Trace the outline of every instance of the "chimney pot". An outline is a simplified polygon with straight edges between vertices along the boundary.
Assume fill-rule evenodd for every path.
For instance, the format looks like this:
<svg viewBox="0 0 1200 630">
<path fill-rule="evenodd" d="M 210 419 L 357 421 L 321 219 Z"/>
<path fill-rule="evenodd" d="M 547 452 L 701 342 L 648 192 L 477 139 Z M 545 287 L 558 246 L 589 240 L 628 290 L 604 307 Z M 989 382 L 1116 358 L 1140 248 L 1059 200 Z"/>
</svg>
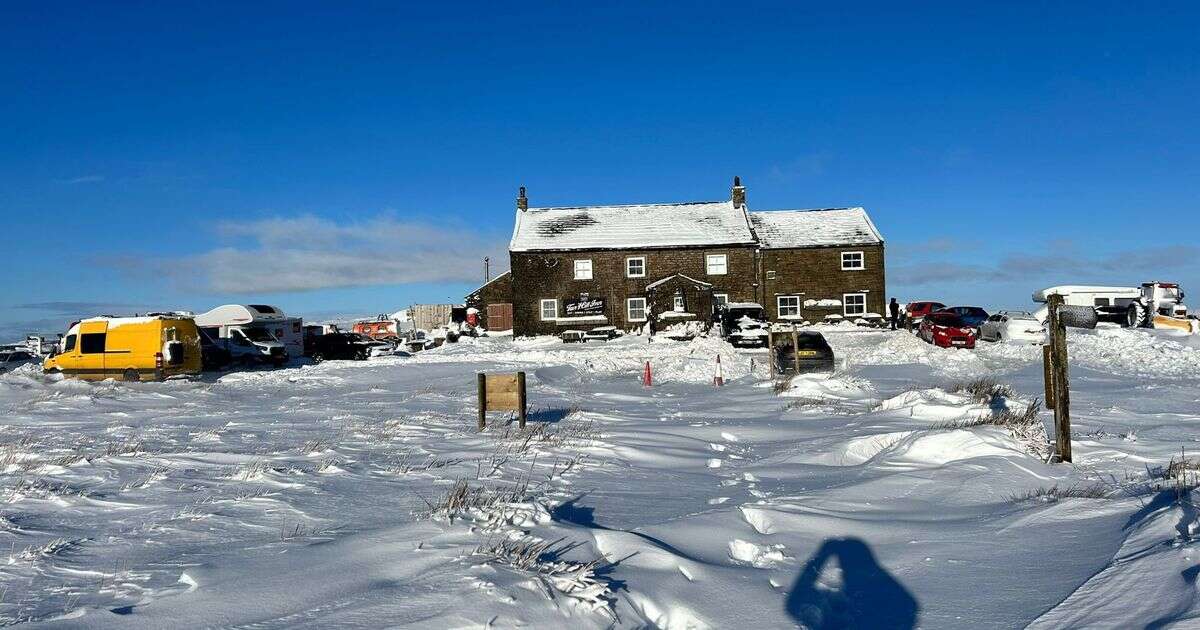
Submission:
<svg viewBox="0 0 1200 630">
<path fill-rule="evenodd" d="M 522 185 L 519 189 L 519 194 L 517 200 L 517 206 L 520 211 L 526 211 L 528 208 L 528 200 L 526 196 L 526 188 Z"/>
</svg>

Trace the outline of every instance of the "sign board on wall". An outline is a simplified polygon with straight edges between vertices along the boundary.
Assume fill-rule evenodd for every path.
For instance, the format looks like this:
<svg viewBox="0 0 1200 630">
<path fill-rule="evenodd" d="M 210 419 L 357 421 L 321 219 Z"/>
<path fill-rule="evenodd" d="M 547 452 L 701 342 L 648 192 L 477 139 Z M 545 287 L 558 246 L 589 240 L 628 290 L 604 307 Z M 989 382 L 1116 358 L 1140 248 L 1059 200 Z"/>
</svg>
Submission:
<svg viewBox="0 0 1200 630">
<path fill-rule="evenodd" d="M 605 315 L 604 301 L 602 298 L 580 297 L 579 299 L 564 301 L 564 317 L 578 317 L 601 316 Z"/>
</svg>

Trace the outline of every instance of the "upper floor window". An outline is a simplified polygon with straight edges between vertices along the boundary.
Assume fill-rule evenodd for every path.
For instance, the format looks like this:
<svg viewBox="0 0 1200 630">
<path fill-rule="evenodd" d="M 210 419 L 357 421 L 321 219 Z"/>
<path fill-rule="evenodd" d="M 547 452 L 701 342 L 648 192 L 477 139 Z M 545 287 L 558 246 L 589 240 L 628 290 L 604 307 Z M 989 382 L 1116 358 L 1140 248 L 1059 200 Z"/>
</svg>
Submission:
<svg viewBox="0 0 1200 630">
<path fill-rule="evenodd" d="M 708 275 L 725 275 L 727 272 L 727 256 L 724 254 L 710 254 L 706 256 L 706 267 Z"/>
<path fill-rule="evenodd" d="M 866 313 L 866 294 L 862 293 L 854 294 L 843 294 L 844 316 L 851 316 L 862 315 Z"/>
<path fill-rule="evenodd" d="M 767 270 L 766 273 L 766 279 L 771 280 L 777 279 L 776 278 L 776 271 L 772 270 Z"/>
<path fill-rule="evenodd" d="M 558 302 L 554 299 L 544 299 L 540 301 L 541 320 L 555 320 L 558 316 Z"/>
<path fill-rule="evenodd" d="M 645 257 L 630 257 L 626 259 L 626 275 L 631 278 L 642 277 L 646 277 L 646 261 Z"/>
<path fill-rule="evenodd" d="M 592 261 L 590 259 L 574 260 L 574 279 L 579 280 L 591 280 L 593 277 Z"/>
<path fill-rule="evenodd" d="M 841 270 L 860 270 L 865 269 L 865 264 L 864 253 L 861 251 L 849 251 L 841 253 Z"/>
</svg>

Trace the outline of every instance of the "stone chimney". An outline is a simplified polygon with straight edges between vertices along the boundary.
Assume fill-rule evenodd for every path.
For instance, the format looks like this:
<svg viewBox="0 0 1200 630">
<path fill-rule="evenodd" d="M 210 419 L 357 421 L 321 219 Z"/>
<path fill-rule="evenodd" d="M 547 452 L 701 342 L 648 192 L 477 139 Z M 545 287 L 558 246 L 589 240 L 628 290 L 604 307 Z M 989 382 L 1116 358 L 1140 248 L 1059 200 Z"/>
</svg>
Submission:
<svg viewBox="0 0 1200 630">
<path fill-rule="evenodd" d="M 745 187 L 741 184 L 740 177 L 734 176 L 733 185 L 731 195 L 731 201 L 735 207 L 744 207 L 746 204 L 746 192 Z"/>
<path fill-rule="evenodd" d="M 526 211 L 528 208 L 528 200 L 526 196 L 526 189 L 523 185 L 519 189 L 519 193 L 517 199 L 517 206 L 518 210 L 522 211 Z"/>
</svg>

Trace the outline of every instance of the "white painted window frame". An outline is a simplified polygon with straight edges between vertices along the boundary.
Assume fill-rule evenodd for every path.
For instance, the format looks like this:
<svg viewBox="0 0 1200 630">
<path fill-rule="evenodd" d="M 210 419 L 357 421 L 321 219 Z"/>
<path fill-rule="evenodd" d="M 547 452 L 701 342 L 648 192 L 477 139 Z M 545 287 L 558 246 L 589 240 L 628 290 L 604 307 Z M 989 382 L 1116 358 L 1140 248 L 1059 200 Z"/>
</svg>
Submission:
<svg viewBox="0 0 1200 630">
<path fill-rule="evenodd" d="M 857 271 L 866 269 L 865 260 L 865 253 L 862 251 L 841 251 L 841 269 L 844 271 Z M 858 255 L 859 266 L 847 266 L 847 262 L 846 257 L 849 255 Z"/>
<path fill-rule="evenodd" d="M 729 295 L 726 293 L 714 293 L 713 296 L 714 307 L 723 304 L 729 303 Z"/>
<path fill-rule="evenodd" d="M 539 303 L 539 312 L 541 321 L 554 321 L 558 319 L 558 299 L 541 299 Z M 548 303 L 553 305 L 553 317 L 546 317 L 546 306 Z"/>
<path fill-rule="evenodd" d="M 860 293 L 846 293 L 842 295 L 843 312 L 843 316 L 847 317 L 856 316 L 861 316 L 868 312 L 867 307 L 867 293 L 858 292 Z M 852 296 L 862 298 L 862 308 L 861 312 L 852 313 L 848 311 L 850 306 L 848 299 L 846 299 Z"/>
<path fill-rule="evenodd" d="M 716 275 L 727 275 L 728 271 L 728 258 L 727 254 L 706 254 L 705 260 L 706 264 L 706 274 L 711 276 Z M 720 265 L 721 269 L 718 273 L 713 271 L 713 260 L 720 259 Z"/>
<path fill-rule="evenodd" d="M 647 269 L 646 256 L 633 256 L 625 258 L 625 265 L 626 277 L 633 278 L 639 278 L 646 277 Z M 641 262 L 641 274 L 633 274 L 630 269 L 630 262 L 636 260 Z"/>
<path fill-rule="evenodd" d="M 799 295 L 780 295 L 776 297 L 777 301 L 777 314 L 780 319 L 791 318 L 798 318 L 802 317 L 801 309 L 802 303 Z M 783 300 L 795 300 L 795 313 L 789 315 L 784 313 L 784 307 Z M 789 309 L 793 308 L 791 305 L 785 308 Z"/>
<path fill-rule="evenodd" d="M 632 322 L 640 322 L 647 321 L 648 317 L 648 305 L 647 298 L 640 297 L 626 298 L 626 320 Z M 633 317 L 633 303 L 636 301 L 641 303 L 642 318 L 637 318 Z"/>
<path fill-rule="evenodd" d="M 573 265 L 573 274 L 575 280 L 590 280 L 594 279 L 594 267 L 591 259 L 575 259 Z M 586 271 L 587 275 L 586 277 L 580 277 L 580 263 L 586 263 L 587 263 Z"/>
</svg>

